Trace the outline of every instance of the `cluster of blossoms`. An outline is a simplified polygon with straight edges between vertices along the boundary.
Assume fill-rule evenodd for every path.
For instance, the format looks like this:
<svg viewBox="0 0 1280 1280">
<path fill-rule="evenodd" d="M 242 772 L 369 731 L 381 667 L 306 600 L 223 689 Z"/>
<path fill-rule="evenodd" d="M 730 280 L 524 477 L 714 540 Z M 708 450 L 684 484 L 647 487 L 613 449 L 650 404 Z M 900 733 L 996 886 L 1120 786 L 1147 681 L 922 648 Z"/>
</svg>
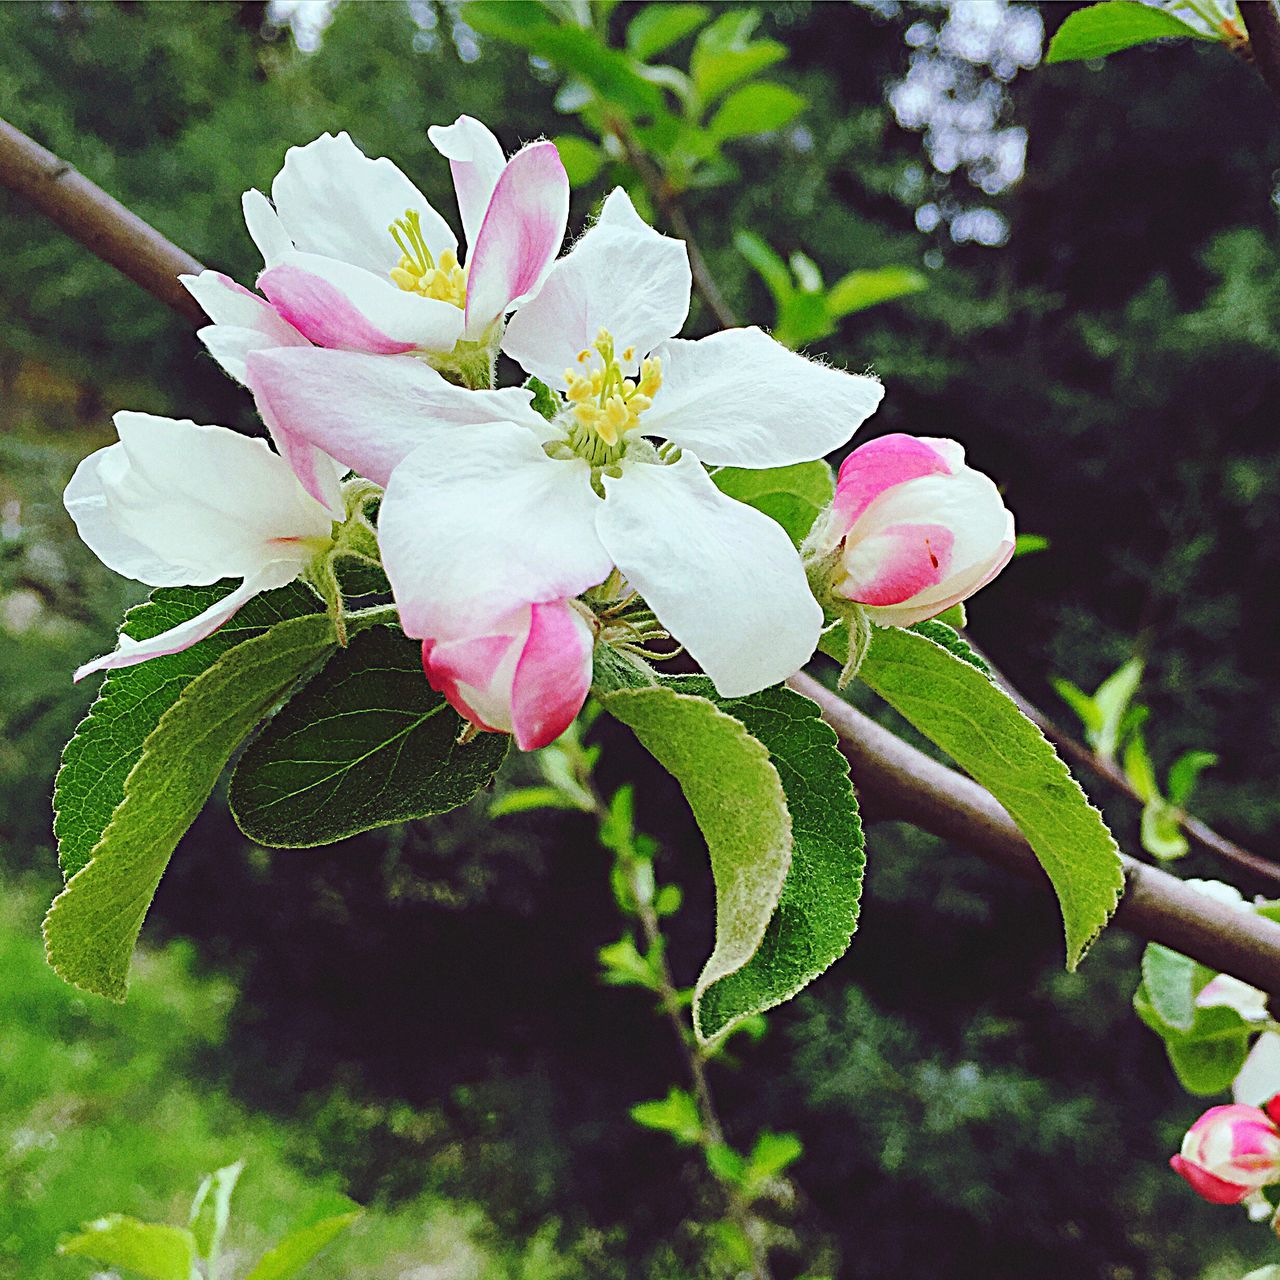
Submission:
<svg viewBox="0 0 1280 1280">
<path fill-rule="evenodd" d="M 332 558 L 353 545 L 370 496 L 379 494 L 376 545 L 406 635 L 422 641 L 425 675 L 476 728 L 510 732 L 526 750 L 550 742 L 572 721 L 590 690 L 593 650 L 601 636 L 624 647 L 670 636 L 697 661 L 723 696 L 744 696 L 787 678 L 812 656 L 828 611 L 863 609 L 879 625 L 909 626 L 968 596 L 996 573 L 1013 551 L 1013 524 L 992 482 L 967 467 L 955 442 L 888 435 L 848 455 L 834 501 L 800 555 L 779 523 L 722 493 L 707 468 L 777 468 L 822 458 L 845 444 L 881 401 L 881 383 L 803 358 L 753 327 L 682 340 L 692 290 L 687 246 L 647 226 L 621 188 L 563 257 L 570 189 L 554 145 L 537 141 L 508 158 L 486 127 L 466 116 L 429 136 L 450 164 L 466 246 L 392 161 L 367 158 L 344 133 L 291 149 L 270 193 L 244 196 L 245 222 L 265 261 L 254 292 L 211 270 L 183 281 L 213 321 L 199 335 L 221 367 L 250 390 L 276 449 L 226 429 L 123 413 L 115 418 L 120 441 L 85 460 L 67 490 L 66 503 L 85 540 L 115 571 L 156 586 L 242 581 L 202 615 L 150 641 L 128 641 L 78 672 L 124 666 L 198 642 L 255 594 L 303 577 L 341 614 Z M 494 387 L 498 352 L 543 386 Z"/>
</svg>

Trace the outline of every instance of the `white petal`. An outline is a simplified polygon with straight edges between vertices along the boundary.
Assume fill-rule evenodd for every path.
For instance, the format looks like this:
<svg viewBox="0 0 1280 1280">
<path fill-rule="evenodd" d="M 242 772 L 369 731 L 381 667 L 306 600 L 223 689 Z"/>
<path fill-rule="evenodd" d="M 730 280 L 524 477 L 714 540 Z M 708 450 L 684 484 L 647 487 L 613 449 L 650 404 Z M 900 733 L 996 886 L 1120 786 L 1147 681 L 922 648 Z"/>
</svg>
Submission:
<svg viewBox="0 0 1280 1280">
<path fill-rule="evenodd" d="M 641 357 L 681 330 L 688 313 L 691 278 L 685 243 L 661 235 L 634 217 L 638 227 L 632 226 L 615 192 L 610 222 L 602 220 L 585 233 L 570 253 L 556 262 L 536 296 L 522 306 L 508 325 L 502 349 L 548 385 L 565 389 L 564 369 L 572 367 L 579 352 L 592 346 L 601 328 L 611 332 L 620 351 L 631 345 Z"/>
<path fill-rule="evenodd" d="M 607 497 L 596 525 L 601 539 L 622 573 L 637 588 L 665 626 L 700 664 L 724 697 L 743 696 L 786 679 L 809 660 L 816 645 L 824 618 L 808 587 L 800 557 L 781 526 L 763 514 L 723 495 L 693 456 L 687 452 L 673 465 L 631 464 L 617 478 L 605 477 Z"/>
<path fill-rule="evenodd" d="M 248 360 L 249 382 L 264 418 L 274 430 L 305 438 L 363 476 L 385 486 L 394 468 L 409 454 L 443 431 L 465 433 L 483 424 L 501 421 L 518 424 L 536 439 L 556 438 L 549 424 L 531 408 L 532 393 L 519 388 L 471 392 L 446 381 L 438 372 L 413 357 L 384 357 L 312 348 L 255 353 Z"/>
<path fill-rule="evenodd" d="M 282 225 L 300 251 L 326 256 L 361 267 L 384 278 L 399 263 L 400 253 L 388 228 L 410 210 L 420 213 L 423 236 L 434 258 L 446 250 L 457 250 L 457 241 L 451 229 L 408 178 L 388 158 L 368 159 L 344 131 L 335 137 L 326 133 L 306 146 L 287 150 L 284 166 L 273 182 L 272 195 Z"/>
<path fill-rule="evenodd" d="M 562 461 L 549 459 L 531 432 L 511 424 L 494 424 L 469 437 L 465 432 L 443 433 L 408 456 L 392 473 L 379 513 L 379 539 L 404 630 L 409 636 L 450 639 L 481 631 L 519 605 L 572 597 L 605 578 L 613 565 L 595 533 L 595 515 L 602 503 L 591 488 L 589 467 L 582 460 Z"/>
<path fill-rule="evenodd" d="M 264 194 L 256 190 L 249 190 L 242 197 L 242 209 L 249 234 L 262 255 L 266 266 L 272 266 L 285 254 L 294 250 L 295 246 L 282 225 L 275 209 Z"/>
<path fill-rule="evenodd" d="M 460 115 L 452 126 L 430 126 L 428 136 L 437 151 L 449 160 L 467 246 L 475 246 L 492 194 L 506 164 L 506 158 L 498 140 L 484 124 L 468 115 Z"/>
<path fill-rule="evenodd" d="M 642 431 L 663 436 L 694 450 L 706 464 L 755 468 L 776 467 L 821 458 L 847 441 L 880 402 L 884 389 L 877 380 L 829 368 L 790 351 L 756 327 L 723 331 L 696 341 L 673 339 L 653 353 L 662 360 L 662 384 L 642 421 Z"/>
<path fill-rule="evenodd" d="M 1280 1035 L 1268 1032 L 1259 1037 L 1252 1048 L 1232 1087 L 1233 1100 L 1239 1104 L 1260 1107 L 1280 1092 Z"/>
<path fill-rule="evenodd" d="M 226 577 L 248 577 L 280 559 L 302 562 L 312 557 L 307 542 L 330 536 L 331 518 L 322 506 L 304 492 L 287 463 L 265 444 L 224 428 L 125 412 L 114 416 L 121 443 L 100 452 L 93 467 L 83 463 L 68 491 L 68 505 L 88 545 L 112 570 L 154 585 L 208 584 Z"/>
<path fill-rule="evenodd" d="M 118 649 L 79 667 L 72 678 L 77 681 L 99 670 L 132 666 L 153 657 L 179 652 L 210 636 L 250 599 L 262 592 L 286 585 L 298 576 L 299 566 L 292 562 L 281 562 L 267 566 L 232 592 L 198 615 L 146 641 L 136 641 L 121 633 Z"/>
<path fill-rule="evenodd" d="M 464 312 L 451 303 L 402 290 L 388 279 L 336 259 L 293 251 L 259 277 L 258 286 L 281 315 L 312 342 L 321 346 L 396 355 L 411 350 L 450 351 L 463 332 Z"/>
</svg>

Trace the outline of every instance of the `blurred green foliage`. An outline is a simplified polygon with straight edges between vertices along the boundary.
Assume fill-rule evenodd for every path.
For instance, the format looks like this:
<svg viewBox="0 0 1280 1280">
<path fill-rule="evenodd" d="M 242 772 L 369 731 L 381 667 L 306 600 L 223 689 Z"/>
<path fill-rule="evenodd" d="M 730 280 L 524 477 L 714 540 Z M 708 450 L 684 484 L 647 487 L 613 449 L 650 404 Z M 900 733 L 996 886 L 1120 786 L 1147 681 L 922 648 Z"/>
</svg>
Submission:
<svg viewBox="0 0 1280 1280">
<path fill-rule="evenodd" d="M 793 273 L 788 286 L 904 267 L 929 286 L 864 312 L 796 310 L 797 339 L 855 370 L 873 365 L 889 392 L 869 430 L 955 436 L 1004 485 L 1023 526 L 1050 539 L 973 602 L 972 633 L 1041 705 L 1051 705 L 1050 674 L 1091 690 L 1137 651 L 1144 655 L 1145 745 L 1158 778 L 1189 748 L 1220 755 L 1193 799 L 1199 815 L 1266 852 L 1280 829 L 1280 678 L 1274 660 L 1280 562 L 1280 289 L 1275 190 L 1280 138 L 1274 106 L 1250 69 L 1201 41 L 1127 53 L 1105 64 L 1028 69 L 1067 6 L 983 3 L 953 8 L 879 3 L 762 5 L 752 40 L 784 49 L 760 74 L 809 103 L 775 131 L 725 139 L 681 198 L 722 289 L 745 318 L 773 321 L 777 298 L 734 239 L 754 235 Z M 7 1056 L 3 1152 L 50 1129 L 45 1098 L 83 1097 L 50 1151 L 23 1148 L 19 1168 L 51 1168 L 0 1205 L 16 1275 L 79 1274 L 49 1259 L 57 1237 L 100 1208 L 176 1221 L 193 1176 L 241 1155 L 281 1205 L 300 1206 L 318 1181 L 375 1207 L 353 1236 L 378 1276 L 461 1257 L 451 1275 L 705 1276 L 707 1206 L 698 1161 L 630 1123 L 630 1107 L 665 1095 L 680 1068 L 643 991 L 598 984 L 598 949 L 618 940 L 608 874 L 586 819 L 572 812 L 519 814 L 494 827 L 479 810 L 354 839 L 332 849 L 268 855 L 246 844 L 216 806 L 181 846 L 156 905 L 154 936 L 182 934 L 241 992 L 225 1017 L 210 1020 L 227 979 L 193 981 L 171 952 L 149 962 L 135 1001 L 118 1013 L 85 1004 L 41 970 L 29 912 L 0 986 Z M 1268 1260 L 1266 1234 L 1194 1200 L 1164 1165 L 1196 1109 L 1129 1008 L 1139 947 L 1107 936 L 1075 977 L 1059 973 L 1054 913 L 960 851 L 884 823 L 870 827 L 864 923 L 849 957 L 717 1070 L 729 1137 L 742 1149 L 764 1127 L 803 1141 L 780 1272 L 879 1280 L 913 1274 L 1007 1280 L 1038 1274 L 1129 1280 L 1236 1276 Z M 446 213 L 453 194 L 424 128 L 465 111 L 489 122 L 504 141 L 584 134 L 550 56 L 477 34 L 456 5 L 340 4 L 315 53 L 300 52 L 257 3 L 0 5 L 0 110 L 207 262 L 249 281 L 258 265 L 236 208 L 243 188 L 268 187 L 285 147 L 345 127 L 370 154 L 391 154 Z M 65 683 L 75 662 L 101 650 L 130 592 L 76 545 L 57 498 L 76 458 L 109 437 L 108 410 L 124 406 L 249 426 L 251 409 L 176 320 L 3 192 L 0 196 L 0 840 L 7 865 L 54 877 L 47 800 L 61 742 L 92 694 Z M 710 892 L 701 847 L 670 783 L 617 735 L 602 738 L 604 783 L 636 782 L 637 821 L 670 851 L 658 872 L 688 904 L 670 923 L 670 963 L 686 983 L 709 948 Z M 578 149 L 575 226 L 613 181 L 636 181 L 627 157 Z M 660 49 L 653 17 L 633 37 L 647 62 L 691 67 L 694 27 Z M 173 1003 L 192 1025 L 112 1032 Z M 1108 814 L 1131 847 L 1139 838 L 1138 807 L 1112 804 Z M 639 6 L 621 3 L 608 16 L 615 46 L 630 36 Z M 1191 853 L 1188 875 L 1220 870 Z M 691 333 L 711 327 L 696 303 Z"/>
</svg>

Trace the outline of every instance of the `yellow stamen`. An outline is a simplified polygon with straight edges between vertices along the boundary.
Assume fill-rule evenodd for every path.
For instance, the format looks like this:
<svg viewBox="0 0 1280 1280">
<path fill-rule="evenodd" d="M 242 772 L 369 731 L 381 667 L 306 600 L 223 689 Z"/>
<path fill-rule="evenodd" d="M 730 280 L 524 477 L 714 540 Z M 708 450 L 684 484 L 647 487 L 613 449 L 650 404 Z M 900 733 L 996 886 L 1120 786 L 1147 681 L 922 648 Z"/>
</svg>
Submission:
<svg viewBox="0 0 1280 1280">
<path fill-rule="evenodd" d="M 584 367 L 597 355 L 600 363 L 589 371 L 565 370 L 566 396 L 573 409 L 573 417 L 580 427 L 592 433 L 605 445 L 612 448 L 628 433 L 638 426 L 640 414 L 649 408 L 662 381 L 660 360 L 648 357 L 642 362 L 639 382 L 623 374 L 623 366 L 635 362 L 635 349 L 629 346 L 618 357 L 612 335 L 602 328 L 591 349 L 580 352 L 576 360 Z"/>
<path fill-rule="evenodd" d="M 398 265 L 389 272 L 390 280 L 404 291 L 447 302 L 460 308 L 466 305 L 467 269 L 459 265 L 456 255 L 452 250 L 443 251 L 437 264 L 427 245 L 421 229 L 421 216 L 416 210 L 407 210 L 403 218 L 390 225 L 389 231 L 401 253 Z"/>
</svg>

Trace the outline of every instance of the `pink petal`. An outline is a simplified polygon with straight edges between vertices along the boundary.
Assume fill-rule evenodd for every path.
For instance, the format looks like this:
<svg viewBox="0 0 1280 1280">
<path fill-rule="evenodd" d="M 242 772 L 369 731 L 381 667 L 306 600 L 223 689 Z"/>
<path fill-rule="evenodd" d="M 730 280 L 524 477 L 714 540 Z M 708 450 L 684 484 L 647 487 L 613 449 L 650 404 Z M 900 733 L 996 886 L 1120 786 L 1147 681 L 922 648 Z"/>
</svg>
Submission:
<svg viewBox="0 0 1280 1280">
<path fill-rule="evenodd" d="M 460 214 L 467 242 L 474 250 L 484 218 L 498 181 L 506 165 L 506 158 L 498 141 L 489 129 L 473 117 L 462 115 L 450 126 L 431 126 L 428 130 L 429 139 L 439 152 L 449 160 Z"/>
<path fill-rule="evenodd" d="M 904 523 L 890 526 L 860 541 L 846 552 L 844 564 L 847 576 L 839 588 L 842 594 L 859 603 L 875 606 L 899 604 L 942 582 L 949 571 L 954 540 L 951 530 L 940 524 Z"/>
<path fill-rule="evenodd" d="M 840 466 L 833 508 L 849 527 L 873 501 L 888 489 L 912 479 L 933 474 L 951 474 L 954 468 L 932 442 L 897 432 L 871 441 L 853 450 Z"/>
<path fill-rule="evenodd" d="M 548 745 L 564 732 L 579 713 L 591 688 L 593 637 L 590 626 L 574 606 L 563 601 L 533 605 L 529 635 L 515 672 L 512 693 L 512 725 L 518 748 L 528 751 Z"/>
<path fill-rule="evenodd" d="M 471 339 L 479 336 L 516 301 L 534 291 L 542 283 L 563 241 L 569 208 L 569 183 L 555 144 L 540 141 L 525 148 L 508 162 L 497 183 L 475 243 L 469 248 L 466 332 Z"/>
<path fill-rule="evenodd" d="M 1170 1158 L 1170 1165 L 1176 1173 L 1183 1177 L 1202 1198 L 1211 1203 L 1218 1204 L 1238 1204 L 1249 1194 L 1250 1188 L 1228 1182 L 1213 1175 L 1186 1160 L 1180 1154 Z"/>
</svg>

